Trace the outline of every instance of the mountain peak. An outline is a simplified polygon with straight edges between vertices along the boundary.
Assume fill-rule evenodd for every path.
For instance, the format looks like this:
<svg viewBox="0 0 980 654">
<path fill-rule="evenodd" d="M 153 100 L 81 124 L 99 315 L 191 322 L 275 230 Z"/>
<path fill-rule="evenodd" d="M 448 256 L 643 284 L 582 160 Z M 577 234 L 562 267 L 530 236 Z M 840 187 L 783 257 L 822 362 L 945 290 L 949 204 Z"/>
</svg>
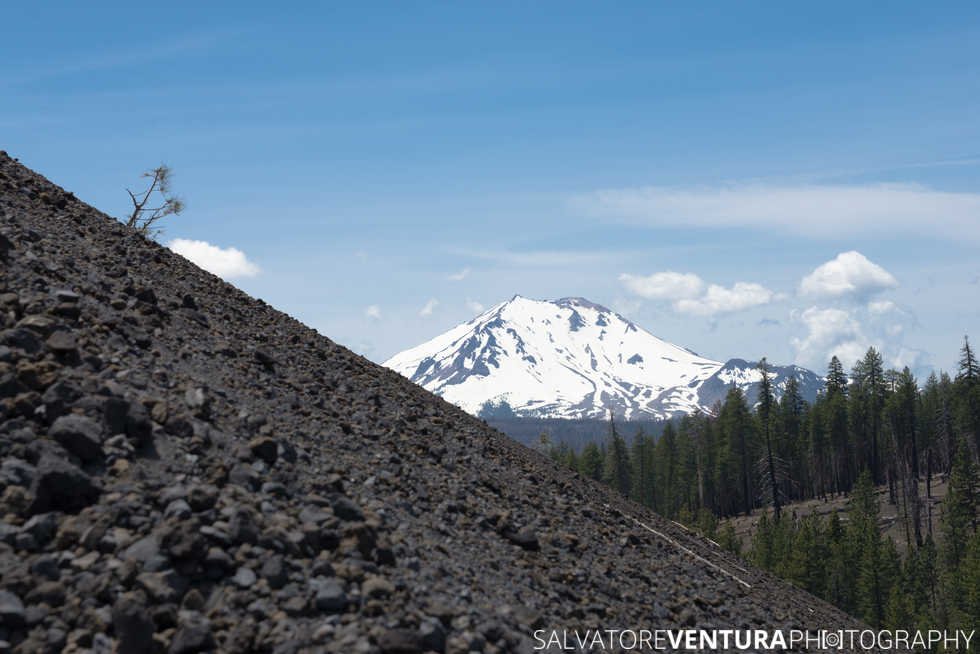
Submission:
<svg viewBox="0 0 980 654">
<path fill-rule="evenodd" d="M 562 306 L 577 306 L 592 309 L 599 312 L 608 313 L 612 313 L 612 311 L 604 306 L 600 305 L 582 297 L 576 296 L 571 297 L 565 297 L 552 301 L 555 304 Z"/>
<path fill-rule="evenodd" d="M 516 294 L 511 300 L 419 346 L 395 355 L 384 364 L 473 414 L 479 412 L 485 403 L 506 403 L 519 415 L 566 418 L 605 417 L 610 411 L 623 418 L 659 418 L 699 409 L 695 388 L 723 365 L 660 339 L 607 308 L 576 295 L 555 300 L 533 300 Z"/>
<path fill-rule="evenodd" d="M 616 312 L 578 295 L 540 301 L 515 294 L 511 299 L 429 341 L 393 357 L 383 364 L 471 413 L 478 414 L 486 404 L 505 405 L 518 416 L 557 418 L 605 418 L 610 412 L 625 419 L 662 418 L 711 409 L 717 399 L 734 383 L 752 399 L 761 377 L 756 364 L 743 359 L 730 359 L 724 364 L 658 338 Z M 797 379 L 805 397 L 819 386 L 819 378 L 811 372 L 794 367 L 771 366 L 777 394 L 791 375 Z"/>
</svg>

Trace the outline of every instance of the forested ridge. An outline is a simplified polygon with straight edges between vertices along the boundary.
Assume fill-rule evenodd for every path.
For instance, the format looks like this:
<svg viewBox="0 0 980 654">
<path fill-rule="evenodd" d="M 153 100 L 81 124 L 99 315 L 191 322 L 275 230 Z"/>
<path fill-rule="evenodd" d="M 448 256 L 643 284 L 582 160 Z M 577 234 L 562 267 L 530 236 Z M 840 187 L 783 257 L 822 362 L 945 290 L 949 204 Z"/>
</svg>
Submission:
<svg viewBox="0 0 980 654">
<path fill-rule="evenodd" d="M 667 424 L 660 439 L 638 431 L 629 446 L 612 419 L 603 444 L 592 442 L 578 452 L 564 444 L 548 445 L 553 458 L 667 516 L 692 526 L 736 552 L 742 549 L 728 518 L 764 509 L 745 557 L 875 626 L 898 628 L 974 628 L 980 618 L 980 532 L 977 528 L 978 481 L 977 462 L 980 445 L 980 362 L 965 337 L 956 374 L 931 374 L 922 386 L 907 367 L 900 371 L 885 369 L 881 354 L 872 347 L 848 374 L 837 357 L 830 359 L 824 389 L 812 404 L 803 400 L 792 378 L 778 401 L 774 395 L 765 358 L 759 363 L 763 379 L 757 404 L 751 408 L 742 392 L 733 386 L 711 415 L 698 413 Z M 828 516 L 798 516 L 788 505 L 804 500 L 833 498 L 848 495 L 848 510 Z M 883 490 L 901 521 L 901 543 L 881 533 L 876 487 Z M 948 484 L 937 521 L 929 518 L 930 499 L 939 480 Z"/>
</svg>

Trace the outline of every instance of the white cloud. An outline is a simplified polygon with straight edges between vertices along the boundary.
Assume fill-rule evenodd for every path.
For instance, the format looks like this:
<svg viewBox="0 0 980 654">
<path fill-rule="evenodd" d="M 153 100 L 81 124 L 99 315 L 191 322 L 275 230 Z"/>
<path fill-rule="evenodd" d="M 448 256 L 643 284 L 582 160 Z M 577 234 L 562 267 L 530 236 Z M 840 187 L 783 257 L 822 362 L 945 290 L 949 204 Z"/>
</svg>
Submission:
<svg viewBox="0 0 980 654">
<path fill-rule="evenodd" d="M 716 284 L 707 285 L 698 275 L 691 273 L 680 273 L 672 271 L 662 271 L 646 276 L 622 274 L 618 277 L 628 291 L 639 297 L 656 300 L 669 300 L 674 311 L 692 315 L 707 316 L 738 311 L 769 303 L 781 297 L 760 284 L 749 282 L 738 282 L 729 288 Z"/>
<path fill-rule="evenodd" d="M 374 320 L 380 320 L 381 316 L 381 308 L 377 305 L 371 305 L 366 308 L 364 313 L 367 318 Z"/>
<path fill-rule="evenodd" d="M 836 308 L 821 308 L 813 306 L 801 312 L 794 312 L 793 318 L 803 324 L 806 329 L 806 335 L 802 338 L 794 337 L 791 342 L 797 352 L 796 359 L 798 363 L 822 372 L 832 356 L 837 356 L 848 371 L 864 354 L 871 343 L 863 331 L 859 322 L 849 311 Z"/>
<path fill-rule="evenodd" d="M 619 279 L 630 292 L 647 299 L 662 299 L 675 300 L 695 298 L 700 295 L 704 287 L 704 282 L 698 275 L 691 273 L 680 273 L 672 271 L 664 271 L 645 276 L 632 275 L 624 273 L 620 275 Z"/>
<path fill-rule="evenodd" d="M 476 301 L 471 300 L 467 298 L 466 303 L 467 308 L 471 311 L 478 314 L 483 313 L 485 309 L 484 305 Z"/>
<path fill-rule="evenodd" d="M 181 255 L 202 268 L 224 279 L 230 279 L 242 277 L 253 277 L 260 273 L 260 268 L 248 259 L 243 252 L 233 247 L 223 248 L 211 244 L 205 241 L 177 238 L 168 242 L 168 247 L 176 253 Z"/>
<path fill-rule="evenodd" d="M 471 269 L 467 267 L 455 273 L 449 275 L 448 278 L 451 281 L 461 281 L 468 277 L 471 271 Z"/>
<path fill-rule="evenodd" d="M 892 300 L 877 300 L 869 302 L 868 307 L 869 312 L 873 315 L 883 315 L 895 311 L 899 311 L 897 306 Z"/>
<path fill-rule="evenodd" d="M 737 282 L 730 289 L 716 284 L 711 284 L 703 296 L 691 299 L 681 299 L 674 302 L 674 307 L 677 312 L 703 316 L 708 316 L 739 311 L 770 303 L 776 296 L 774 292 L 757 283 L 743 282 Z"/>
<path fill-rule="evenodd" d="M 422 317 L 426 317 L 431 316 L 434 310 L 439 304 L 438 299 L 432 298 L 427 301 L 418 314 Z"/>
<path fill-rule="evenodd" d="M 945 192 L 910 184 L 824 185 L 793 185 L 737 184 L 712 188 L 645 187 L 602 190 L 572 198 L 572 204 L 588 213 L 604 218 L 615 217 L 626 222 L 658 226 L 745 227 L 772 230 L 811 237 L 835 238 L 886 234 L 980 241 L 980 193 Z"/>
<path fill-rule="evenodd" d="M 839 254 L 836 258 L 819 266 L 801 280 L 800 289 L 801 295 L 828 298 L 851 296 L 851 297 L 866 297 L 884 290 L 898 286 L 898 282 L 890 273 L 880 266 L 870 261 L 863 255 L 855 250 Z"/>
<path fill-rule="evenodd" d="M 918 376 L 926 373 L 930 356 L 928 352 L 907 347 L 903 342 L 909 330 L 917 324 L 914 315 L 888 300 L 846 308 L 830 308 L 813 306 L 802 311 L 792 312 L 793 321 L 804 326 L 805 334 L 790 341 L 796 352 L 796 362 L 817 371 L 824 371 L 831 356 L 837 355 L 848 371 L 857 360 L 863 357 L 869 347 L 874 347 L 881 352 L 886 365 L 900 369 L 908 364 Z"/>
</svg>

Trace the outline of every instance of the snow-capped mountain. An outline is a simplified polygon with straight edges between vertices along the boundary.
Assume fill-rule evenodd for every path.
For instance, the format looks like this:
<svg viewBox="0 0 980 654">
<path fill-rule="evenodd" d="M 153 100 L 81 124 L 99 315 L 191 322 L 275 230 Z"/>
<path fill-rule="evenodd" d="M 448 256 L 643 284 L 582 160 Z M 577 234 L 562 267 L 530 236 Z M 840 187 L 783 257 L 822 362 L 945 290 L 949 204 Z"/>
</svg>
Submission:
<svg viewBox="0 0 980 654">
<path fill-rule="evenodd" d="M 758 400 L 759 387 L 762 377 L 761 373 L 758 369 L 758 362 L 752 362 L 737 358 L 733 358 L 728 361 L 714 374 L 699 386 L 698 395 L 700 405 L 709 408 L 724 400 L 729 388 L 734 384 L 743 391 L 750 406 L 754 406 Z M 808 369 L 793 365 L 779 366 L 769 364 L 769 377 L 773 387 L 774 396 L 781 397 L 790 378 L 796 379 L 801 397 L 809 402 L 813 402 L 824 383 L 821 377 Z"/>
<path fill-rule="evenodd" d="M 518 416 L 558 418 L 603 418 L 612 410 L 618 418 L 631 419 L 663 418 L 711 408 L 721 387 L 722 398 L 730 382 L 748 389 L 762 377 L 746 361 L 734 360 L 724 364 L 658 338 L 617 313 L 580 297 L 543 301 L 517 296 L 427 342 L 394 356 L 383 364 L 474 415 L 488 403 L 508 406 Z M 796 374 L 795 369 L 779 368 L 779 375 Z"/>
</svg>

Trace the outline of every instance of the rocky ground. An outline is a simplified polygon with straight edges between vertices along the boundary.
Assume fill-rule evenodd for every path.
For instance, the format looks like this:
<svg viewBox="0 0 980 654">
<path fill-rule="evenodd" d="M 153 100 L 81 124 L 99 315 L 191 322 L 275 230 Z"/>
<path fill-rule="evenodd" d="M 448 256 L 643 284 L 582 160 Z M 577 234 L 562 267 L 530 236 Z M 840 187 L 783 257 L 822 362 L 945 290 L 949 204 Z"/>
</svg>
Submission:
<svg viewBox="0 0 980 654">
<path fill-rule="evenodd" d="M 379 652 L 530 652 L 535 629 L 715 627 L 726 628 L 844 628 L 854 624 L 835 609 L 746 565 L 683 529 L 548 461 L 390 371 L 371 363 L 135 233 L 0 152 L 0 651 L 24 652 Z"/>
<path fill-rule="evenodd" d="M 923 506 L 923 533 L 928 533 L 938 542 L 942 542 L 942 532 L 940 523 L 941 505 L 947 494 L 948 483 L 944 474 L 933 475 L 928 485 L 923 478 L 919 483 L 919 493 Z M 879 526 L 881 533 L 894 541 L 899 552 L 903 554 L 908 551 L 908 540 L 901 506 L 890 502 L 887 485 L 876 487 L 875 494 L 879 508 Z M 814 515 L 826 521 L 832 514 L 837 513 L 842 522 L 847 523 L 850 506 L 850 497 L 846 495 L 831 495 L 826 498 L 818 498 L 787 504 L 783 508 L 787 515 L 802 517 Z M 772 519 L 774 513 L 768 508 L 755 511 L 752 516 L 737 516 L 729 519 L 742 546 L 744 553 L 750 547 L 752 538 L 756 532 L 759 520 L 765 515 Z"/>
</svg>

